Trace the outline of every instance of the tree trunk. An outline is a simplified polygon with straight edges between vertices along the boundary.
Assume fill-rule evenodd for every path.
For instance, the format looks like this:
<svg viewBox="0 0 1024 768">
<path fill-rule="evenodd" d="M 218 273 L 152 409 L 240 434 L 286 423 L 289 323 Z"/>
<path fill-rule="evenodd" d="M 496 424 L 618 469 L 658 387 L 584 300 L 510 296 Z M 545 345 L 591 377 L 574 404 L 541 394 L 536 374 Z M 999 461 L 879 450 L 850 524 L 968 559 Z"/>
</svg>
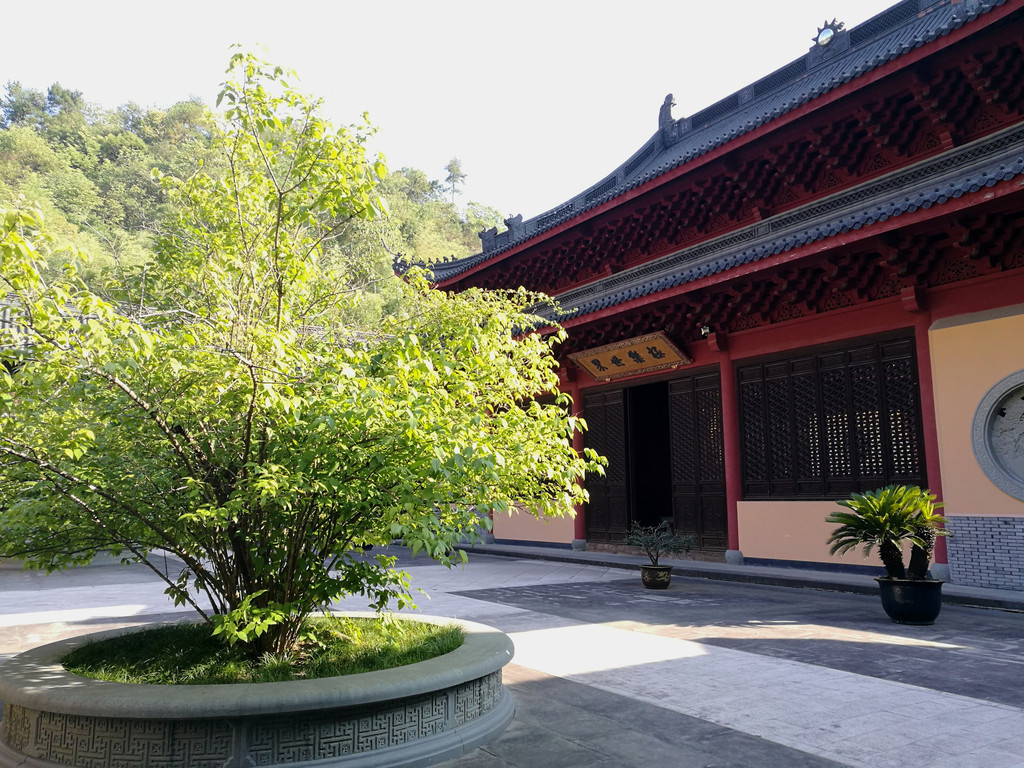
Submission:
<svg viewBox="0 0 1024 768">
<path fill-rule="evenodd" d="M 899 546 L 892 543 L 882 543 L 879 548 L 879 553 L 884 566 L 889 577 L 898 578 L 906 578 L 906 572 L 903 563 L 902 551 Z"/>
<path fill-rule="evenodd" d="M 923 549 L 915 545 L 912 549 L 909 564 L 907 570 L 907 578 L 917 580 L 925 579 L 930 558 L 927 552 Z"/>
</svg>

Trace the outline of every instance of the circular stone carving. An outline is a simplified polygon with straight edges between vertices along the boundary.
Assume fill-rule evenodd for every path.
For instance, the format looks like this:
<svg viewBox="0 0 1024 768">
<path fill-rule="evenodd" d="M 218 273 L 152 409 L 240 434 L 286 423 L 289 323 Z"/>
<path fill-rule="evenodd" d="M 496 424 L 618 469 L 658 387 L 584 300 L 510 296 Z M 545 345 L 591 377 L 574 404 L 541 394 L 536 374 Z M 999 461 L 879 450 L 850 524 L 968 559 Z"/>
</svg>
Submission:
<svg viewBox="0 0 1024 768">
<path fill-rule="evenodd" d="M 5 662 L 0 673 L 0 699 L 5 703 L 0 732 L 0 767 L 101 768 L 112 765 L 134 768 L 240 768 L 255 766 L 421 766 L 455 758 L 501 735 L 514 716 L 514 704 L 501 679 L 501 668 L 511 660 L 514 646 L 508 636 L 482 624 L 421 616 L 401 616 L 405 620 L 460 624 L 466 632 L 463 646 L 447 654 L 404 667 L 332 678 L 256 684 L 176 686 L 117 683 L 83 678 L 65 671 L 59 659 L 84 642 L 125 632 L 117 630 L 60 641 L 26 651 Z"/>
<path fill-rule="evenodd" d="M 972 437 L 974 452 L 980 466 L 991 481 L 1002 490 L 1017 499 L 1024 500 L 1024 369 L 1006 377 L 993 386 L 979 404 L 973 420 Z"/>
</svg>

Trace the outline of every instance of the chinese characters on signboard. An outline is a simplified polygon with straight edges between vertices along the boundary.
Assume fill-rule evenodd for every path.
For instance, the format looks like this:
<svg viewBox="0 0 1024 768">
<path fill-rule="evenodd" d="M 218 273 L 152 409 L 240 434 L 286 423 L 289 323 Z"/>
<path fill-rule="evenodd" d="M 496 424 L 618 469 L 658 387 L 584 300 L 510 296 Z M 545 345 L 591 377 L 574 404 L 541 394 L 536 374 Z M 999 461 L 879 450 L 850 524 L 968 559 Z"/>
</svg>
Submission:
<svg viewBox="0 0 1024 768">
<path fill-rule="evenodd" d="M 662 332 L 658 332 L 569 355 L 575 363 L 589 372 L 595 379 L 604 380 L 691 364 L 692 360 L 677 348 Z"/>
</svg>

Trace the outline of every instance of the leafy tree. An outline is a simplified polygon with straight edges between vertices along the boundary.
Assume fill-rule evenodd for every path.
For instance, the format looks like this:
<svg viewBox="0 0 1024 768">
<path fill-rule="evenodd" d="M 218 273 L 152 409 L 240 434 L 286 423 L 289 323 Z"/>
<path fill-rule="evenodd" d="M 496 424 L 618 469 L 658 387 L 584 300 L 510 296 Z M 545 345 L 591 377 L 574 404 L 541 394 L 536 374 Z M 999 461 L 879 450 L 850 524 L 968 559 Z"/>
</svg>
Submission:
<svg viewBox="0 0 1024 768">
<path fill-rule="evenodd" d="M 455 200 L 455 196 L 459 189 L 463 184 L 468 175 L 462 171 L 461 161 L 457 158 L 452 158 L 446 166 L 447 175 L 445 181 L 447 188 L 451 194 L 451 201 L 454 206 Z"/>
<path fill-rule="evenodd" d="M 502 231 L 506 229 L 503 216 L 497 209 L 480 203 L 471 201 L 467 206 L 465 215 L 467 234 L 469 238 L 473 248 L 479 248 L 478 232 L 495 227 Z"/>
<path fill-rule="evenodd" d="M 41 126 L 47 114 L 47 107 L 46 98 L 41 92 L 21 86 L 19 82 L 8 82 L 6 89 L 6 96 L 0 104 L 0 127 L 7 128 L 18 126 L 34 128 Z"/>
<path fill-rule="evenodd" d="M 364 154 L 367 127 L 335 130 L 320 117 L 317 103 L 291 89 L 282 71 L 238 53 L 222 93 L 226 125 L 215 132 L 212 145 L 227 172 L 162 179 L 178 213 L 166 225 L 141 294 L 121 304 L 108 302 L 80 278 L 78 254 L 69 253 L 60 275 L 44 277 L 48 245 L 39 211 L 23 204 L 0 215 L 0 282 L 20 328 L 0 341 L 0 556 L 25 558 L 31 566 L 53 569 L 87 561 L 104 550 L 147 564 L 166 581 L 173 600 L 190 604 L 230 642 L 244 644 L 254 655 L 285 652 L 295 644 L 303 618 L 344 594 L 363 593 L 379 608 L 408 599 L 407 582 L 387 557 L 362 555 L 363 546 L 401 540 L 450 565 L 456 541 L 477 536 L 486 514 L 521 502 L 535 515 L 563 514 L 584 497 L 581 475 L 600 466 L 593 453 L 577 456 L 571 441 L 580 424 L 568 414 L 558 389 L 552 346 L 562 335 L 521 334 L 539 297 L 524 291 L 447 293 L 431 289 L 418 272 L 392 284 L 403 293 L 393 312 L 365 328 L 354 324 L 352 311 L 373 283 L 329 250 L 352 222 L 372 222 L 381 211 L 376 186 L 387 170 Z M 186 565 L 180 574 L 167 576 L 150 558 L 158 551 L 169 551 Z"/>
</svg>

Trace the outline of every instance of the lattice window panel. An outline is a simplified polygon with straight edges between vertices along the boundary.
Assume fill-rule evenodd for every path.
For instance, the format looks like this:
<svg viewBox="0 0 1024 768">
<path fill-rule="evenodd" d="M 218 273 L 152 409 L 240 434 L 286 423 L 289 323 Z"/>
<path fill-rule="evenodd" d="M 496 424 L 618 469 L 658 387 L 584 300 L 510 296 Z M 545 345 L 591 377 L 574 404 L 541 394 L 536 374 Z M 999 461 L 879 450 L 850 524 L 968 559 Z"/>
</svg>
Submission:
<svg viewBox="0 0 1024 768">
<path fill-rule="evenodd" d="M 846 369 L 842 368 L 831 368 L 821 372 L 820 383 L 825 437 L 824 446 L 828 477 L 839 480 L 852 477 L 852 455 L 850 437 L 850 410 L 848 406 Z M 833 355 L 833 360 L 826 360 L 826 364 L 836 365 Z"/>
<path fill-rule="evenodd" d="M 626 444 L 624 419 L 618 418 L 609 418 L 607 431 L 608 441 L 606 445 L 604 454 L 608 459 L 608 465 L 606 469 L 606 475 L 610 483 L 626 483 L 627 469 L 625 449 Z"/>
<path fill-rule="evenodd" d="M 882 441 L 883 437 L 882 424 L 883 412 L 880 406 L 880 391 L 876 367 L 869 365 L 858 365 L 850 369 L 850 377 L 855 437 L 854 444 L 856 451 L 857 473 L 862 476 L 884 476 Z"/>
<path fill-rule="evenodd" d="M 743 366 L 738 369 L 744 498 L 840 498 L 852 492 L 868 490 L 890 483 L 923 484 L 925 480 L 920 400 L 913 339 L 902 338 L 810 353 Z"/>
<path fill-rule="evenodd" d="M 746 382 L 741 380 L 739 390 L 741 418 L 744 425 L 743 466 L 744 479 L 746 483 L 767 482 L 769 475 L 768 452 L 768 442 L 766 433 L 765 402 L 765 389 L 761 380 Z"/>
<path fill-rule="evenodd" d="M 672 477 L 695 477 L 698 471 L 698 451 L 692 392 L 681 392 L 670 398 L 671 446 Z"/>
<path fill-rule="evenodd" d="M 673 515 L 677 532 L 695 537 L 695 548 L 704 551 L 723 551 L 727 543 L 727 519 L 725 495 L 725 462 L 723 442 L 723 421 L 719 375 L 715 373 L 673 380 L 669 384 L 669 399 L 672 500 Z"/>
<path fill-rule="evenodd" d="M 766 381 L 766 387 L 768 418 L 768 433 L 767 440 L 769 444 L 771 476 L 775 482 L 792 480 L 794 476 L 793 445 L 794 425 L 789 381 L 783 377 Z"/>
<path fill-rule="evenodd" d="M 697 401 L 698 441 L 702 479 L 706 481 L 725 481 L 724 445 L 723 440 L 721 398 L 719 388 L 698 390 L 696 394 Z"/>
<path fill-rule="evenodd" d="M 609 459 L 605 474 L 588 473 L 585 478 L 585 486 L 590 496 L 585 513 L 588 541 L 605 542 L 615 539 L 620 528 L 624 531 L 626 510 L 625 503 L 625 492 L 628 470 L 626 455 L 624 408 L 622 390 L 585 396 L 583 402 L 583 415 L 587 420 L 589 428 L 584 434 L 584 444 Z"/>
<path fill-rule="evenodd" d="M 791 376 L 796 466 L 795 470 L 798 484 L 798 493 L 821 493 L 823 489 L 821 481 L 822 473 L 820 432 L 821 428 L 820 410 L 818 402 L 818 390 L 813 375 L 800 375 L 796 372 Z M 808 364 L 814 361 L 803 361 Z"/>
<path fill-rule="evenodd" d="M 907 475 L 920 474 L 923 463 L 923 452 L 920 438 L 921 426 L 916 404 L 918 396 L 916 374 L 911 361 L 898 359 L 885 362 L 885 369 L 888 393 L 887 411 L 889 436 L 892 446 L 890 458 L 892 465 L 890 470 L 893 475 Z"/>
</svg>

